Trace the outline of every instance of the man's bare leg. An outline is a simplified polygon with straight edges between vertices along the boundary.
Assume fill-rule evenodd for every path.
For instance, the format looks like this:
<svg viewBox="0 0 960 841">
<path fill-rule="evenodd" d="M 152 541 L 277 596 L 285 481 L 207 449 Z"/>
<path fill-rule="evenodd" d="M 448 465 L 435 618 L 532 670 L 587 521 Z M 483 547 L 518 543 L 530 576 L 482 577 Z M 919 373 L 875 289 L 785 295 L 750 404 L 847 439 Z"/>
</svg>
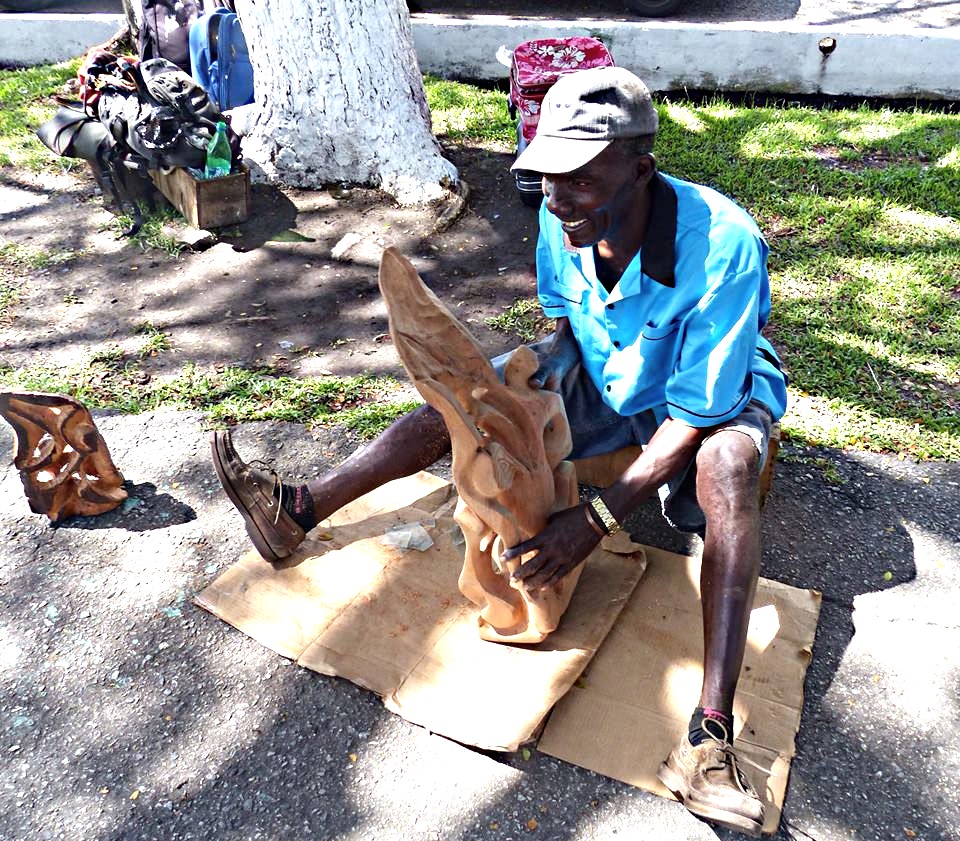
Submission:
<svg viewBox="0 0 960 841">
<path fill-rule="evenodd" d="M 707 523 L 702 561 L 701 584 L 704 642 L 704 674 L 699 707 L 691 720 L 689 732 L 661 765 L 657 776 L 697 816 L 749 834 L 760 835 L 763 823 L 763 804 L 746 777 L 733 750 L 733 700 L 743 658 L 750 615 L 760 565 L 759 510 L 757 499 L 758 459 L 755 445 L 748 436 L 733 430 L 723 430 L 704 440 L 697 458 L 697 495 Z"/>
<path fill-rule="evenodd" d="M 704 644 L 704 674 L 700 702 L 701 707 L 730 712 L 743 659 L 750 615 L 760 568 L 760 514 L 757 496 L 758 454 L 752 440 L 742 433 L 727 429 L 705 440 L 698 456 L 697 495 L 706 516 L 707 525 L 702 557 L 701 580 Z"/>
<path fill-rule="evenodd" d="M 275 562 L 288 558 L 304 540 L 306 532 L 345 504 L 389 481 L 413 474 L 429 466 L 450 450 L 450 442 L 442 417 L 430 407 L 423 406 L 396 421 L 371 444 L 356 452 L 338 467 L 302 487 L 282 484 L 276 471 L 255 462 L 245 462 L 236 451 L 229 431 L 216 430 L 211 433 L 211 455 L 215 470 L 226 494 L 243 518 L 246 532 L 264 559 Z"/>
<path fill-rule="evenodd" d="M 307 483 L 307 487 L 313 500 L 314 515 L 318 523 L 343 506 L 389 481 L 411 475 L 430 466 L 450 451 L 450 439 L 441 415 L 430 406 L 424 405 L 397 420 L 372 442 L 354 453 L 336 468 Z"/>
</svg>

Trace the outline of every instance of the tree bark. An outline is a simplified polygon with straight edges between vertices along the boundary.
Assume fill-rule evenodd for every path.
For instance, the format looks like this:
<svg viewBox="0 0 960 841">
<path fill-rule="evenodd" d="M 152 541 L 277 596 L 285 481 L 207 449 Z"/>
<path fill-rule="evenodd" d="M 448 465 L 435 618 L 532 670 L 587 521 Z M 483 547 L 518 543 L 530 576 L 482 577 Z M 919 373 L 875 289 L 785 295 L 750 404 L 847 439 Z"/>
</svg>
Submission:
<svg viewBox="0 0 960 841">
<path fill-rule="evenodd" d="M 237 0 L 236 4 L 249 49 L 255 80 L 254 117 L 247 128 L 242 151 L 270 181 L 313 189 L 337 182 L 377 185 L 405 205 L 438 199 L 459 184 L 456 168 L 444 158 L 430 128 L 430 118 L 413 43 L 409 14 L 404 0 L 302 0 L 288 3 L 271 0 Z"/>
<path fill-rule="evenodd" d="M 139 0 L 122 0 L 122 7 L 129 27 L 131 39 L 135 49 L 136 48 L 139 30 L 142 22 L 142 7 Z"/>
</svg>

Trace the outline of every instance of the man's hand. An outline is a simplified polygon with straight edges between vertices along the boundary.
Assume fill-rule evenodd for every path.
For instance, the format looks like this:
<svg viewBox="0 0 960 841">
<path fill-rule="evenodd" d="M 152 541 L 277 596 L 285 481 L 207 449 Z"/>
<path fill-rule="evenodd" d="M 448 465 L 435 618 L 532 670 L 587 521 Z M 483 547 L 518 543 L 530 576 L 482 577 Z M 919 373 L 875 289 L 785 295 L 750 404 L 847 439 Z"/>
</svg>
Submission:
<svg viewBox="0 0 960 841">
<path fill-rule="evenodd" d="M 573 335 L 567 318 L 563 317 L 557 320 L 554 338 L 546 352 L 539 355 L 539 368 L 528 378 L 528 383 L 532 388 L 543 389 L 559 392 L 562 381 L 566 375 L 581 360 L 580 349 Z"/>
<path fill-rule="evenodd" d="M 505 560 L 517 558 L 536 550 L 536 555 L 518 568 L 513 574 L 513 578 L 523 583 L 528 590 L 533 590 L 557 583 L 579 565 L 600 542 L 600 538 L 587 522 L 583 504 L 557 512 L 551 517 L 546 527 L 534 537 L 507 550 L 500 556 Z"/>
</svg>

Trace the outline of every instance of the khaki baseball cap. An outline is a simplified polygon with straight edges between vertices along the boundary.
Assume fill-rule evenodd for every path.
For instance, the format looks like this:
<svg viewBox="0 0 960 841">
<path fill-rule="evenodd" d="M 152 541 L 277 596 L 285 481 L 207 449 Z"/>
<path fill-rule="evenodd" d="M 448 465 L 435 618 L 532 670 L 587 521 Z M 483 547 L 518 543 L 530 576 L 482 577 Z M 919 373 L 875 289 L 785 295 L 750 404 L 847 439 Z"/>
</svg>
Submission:
<svg viewBox="0 0 960 841">
<path fill-rule="evenodd" d="M 576 71 L 560 77 L 548 91 L 543 101 L 536 135 L 512 165 L 511 170 L 523 169 L 544 173 L 566 173 L 581 167 L 599 154 L 616 139 L 656 134 L 658 126 L 658 115 L 646 86 L 636 75 L 622 67 L 607 66 Z"/>
</svg>

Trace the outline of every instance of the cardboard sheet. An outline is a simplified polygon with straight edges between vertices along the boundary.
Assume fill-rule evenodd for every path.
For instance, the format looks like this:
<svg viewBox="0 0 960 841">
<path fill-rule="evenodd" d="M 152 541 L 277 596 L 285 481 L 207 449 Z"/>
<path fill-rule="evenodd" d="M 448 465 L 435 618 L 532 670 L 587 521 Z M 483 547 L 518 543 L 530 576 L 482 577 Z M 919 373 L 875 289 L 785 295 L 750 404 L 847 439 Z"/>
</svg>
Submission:
<svg viewBox="0 0 960 841">
<path fill-rule="evenodd" d="M 699 594 L 699 559 L 647 547 L 647 572 L 603 645 L 576 686 L 561 699 L 549 719 L 537 748 L 545 753 L 667 797 L 673 797 L 655 777 L 660 763 L 680 740 L 698 701 L 702 676 L 702 639 Z M 804 676 L 810 660 L 821 600 L 819 593 L 760 579 L 752 614 L 746 654 L 734 706 L 738 729 L 734 742 L 741 754 L 774 772 L 768 776 L 747 765 L 743 768 L 767 804 L 764 833 L 775 833 L 779 822 L 802 709 Z"/>
<path fill-rule="evenodd" d="M 452 517 L 455 494 L 451 484 L 426 472 L 385 485 L 338 512 L 327 527 L 315 529 L 296 555 L 279 566 L 264 562 L 256 552 L 249 552 L 198 595 L 197 603 L 275 651 L 321 673 L 341 676 L 381 694 L 387 707 L 407 719 L 461 742 L 492 750 L 513 750 L 533 737 L 555 702 L 571 687 L 603 641 L 643 573 L 646 559 L 641 548 L 628 541 L 615 551 L 596 550 L 588 560 L 573 599 L 557 631 L 537 646 L 515 646 L 481 641 L 477 629 L 477 609 L 458 592 L 457 580 L 462 564 L 462 537 Z M 384 545 L 385 532 L 419 523 L 433 544 L 423 550 Z"/>
</svg>

